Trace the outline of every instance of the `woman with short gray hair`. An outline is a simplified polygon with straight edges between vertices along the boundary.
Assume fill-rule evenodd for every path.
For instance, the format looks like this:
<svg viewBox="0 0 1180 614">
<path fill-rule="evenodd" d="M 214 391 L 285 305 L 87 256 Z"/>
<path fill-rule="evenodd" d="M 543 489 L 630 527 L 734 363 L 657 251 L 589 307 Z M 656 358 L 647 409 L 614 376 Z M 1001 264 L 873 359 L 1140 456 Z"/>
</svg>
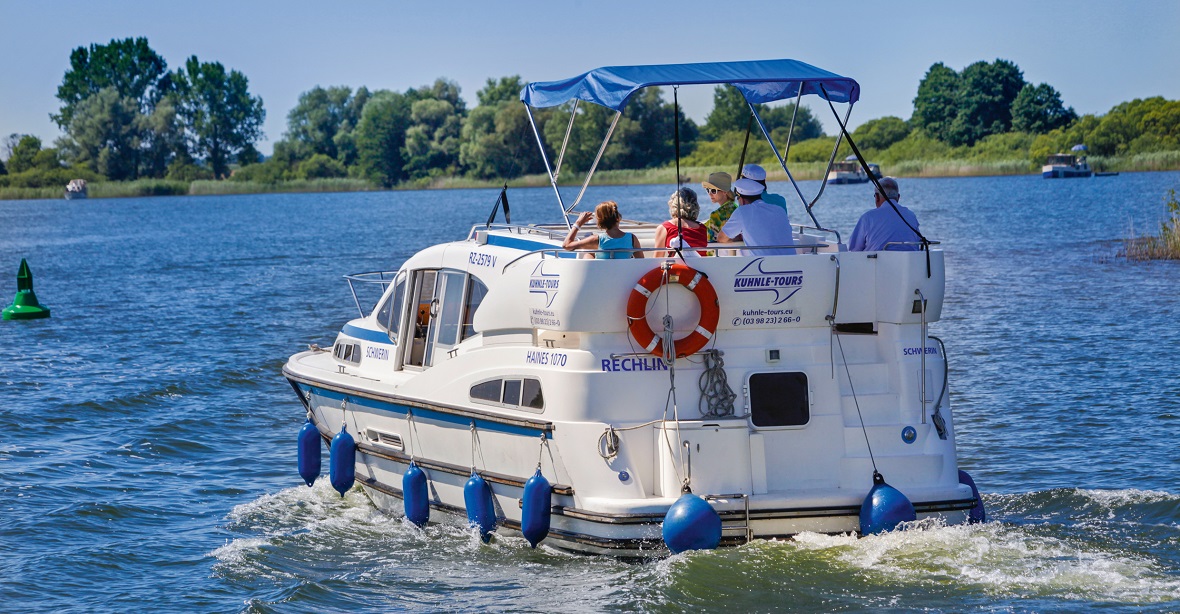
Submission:
<svg viewBox="0 0 1180 614">
<path fill-rule="evenodd" d="M 670 219 L 664 222 L 656 229 L 654 246 L 658 248 L 672 248 L 666 252 L 657 252 L 656 257 L 674 256 L 679 247 L 683 256 L 707 255 L 704 251 L 683 250 L 683 248 L 706 248 L 708 244 L 708 234 L 705 226 L 696 221 L 700 208 L 695 190 L 684 186 L 670 196 L 668 203 Z"/>
</svg>

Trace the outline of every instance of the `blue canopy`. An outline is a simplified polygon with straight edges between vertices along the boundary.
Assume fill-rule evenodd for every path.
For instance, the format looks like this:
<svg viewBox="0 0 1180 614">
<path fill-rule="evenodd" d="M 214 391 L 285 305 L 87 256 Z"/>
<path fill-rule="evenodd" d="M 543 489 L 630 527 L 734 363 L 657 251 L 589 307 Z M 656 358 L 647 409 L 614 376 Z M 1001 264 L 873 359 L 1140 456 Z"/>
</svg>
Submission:
<svg viewBox="0 0 1180 614">
<path fill-rule="evenodd" d="M 552 107 L 576 99 L 594 103 L 618 111 L 622 110 L 633 93 L 644 87 L 699 84 L 729 84 L 735 86 L 749 103 L 765 103 L 798 96 L 801 82 L 803 94 L 823 95 L 822 85 L 832 102 L 853 103 L 859 99 L 859 86 L 856 81 L 795 60 L 780 59 L 758 61 L 606 67 L 595 69 L 568 80 L 529 83 L 521 92 L 521 100 L 534 108 Z"/>
<path fill-rule="evenodd" d="M 1087 146 L 1083 144 L 1075 144 L 1071 149 L 1071 151 L 1087 151 Z"/>
</svg>

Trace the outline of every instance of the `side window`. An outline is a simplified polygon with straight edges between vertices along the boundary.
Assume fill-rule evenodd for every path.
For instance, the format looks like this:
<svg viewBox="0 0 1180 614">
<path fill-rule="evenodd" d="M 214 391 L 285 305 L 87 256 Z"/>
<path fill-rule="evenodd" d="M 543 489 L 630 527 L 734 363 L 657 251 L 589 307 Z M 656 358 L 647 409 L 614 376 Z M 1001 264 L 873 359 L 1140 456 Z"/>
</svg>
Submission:
<svg viewBox="0 0 1180 614">
<path fill-rule="evenodd" d="M 472 386 L 470 390 L 470 397 L 474 401 L 520 409 L 537 413 L 544 412 L 544 401 L 540 381 L 533 378 L 508 378 L 491 380 L 478 383 Z"/>
<path fill-rule="evenodd" d="M 487 293 L 487 287 L 473 276 L 469 278 L 468 284 L 467 295 L 462 324 L 461 340 L 465 340 L 475 334 L 473 323 L 475 314 L 483 299 Z"/>
<path fill-rule="evenodd" d="M 385 300 L 380 306 L 377 313 L 377 322 L 380 327 L 388 332 L 391 340 L 396 344 L 399 330 L 406 289 L 406 275 L 403 273 L 398 276 L 395 285 L 394 292 L 388 295 Z"/>
<path fill-rule="evenodd" d="M 495 403 L 499 403 L 501 398 L 502 380 L 497 379 L 476 384 L 470 390 L 470 395 L 472 399 L 477 400 L 490 401 Z"/>
<path fill-rule="evenodd" d="M 523 379 L 523 394 L 522 405 L 526 407 L 542 410 L 544 407 L 544 401 L 539 380 L 533 379 Z"/>
<path fill-rule="evenodd" d="M 463 310 L 463 296 L 466 273 L 445 270 L 442 275 L 443 287 L 442 291 L 441 310 L 438 321 L 439 329 L 436 343 L 442 346 L 450 347 L 457 343 L 460 329 L 460 315 Z"/>
<path fill-rule="evenodd" d="M 774 372 L 752 374 L 749 383 L 752 422 L 755 427 L 798 426 L 806 425 L 809 421 L 809 409 L 808 386 L 806 374 L 801 372 Z"/>
</svg>

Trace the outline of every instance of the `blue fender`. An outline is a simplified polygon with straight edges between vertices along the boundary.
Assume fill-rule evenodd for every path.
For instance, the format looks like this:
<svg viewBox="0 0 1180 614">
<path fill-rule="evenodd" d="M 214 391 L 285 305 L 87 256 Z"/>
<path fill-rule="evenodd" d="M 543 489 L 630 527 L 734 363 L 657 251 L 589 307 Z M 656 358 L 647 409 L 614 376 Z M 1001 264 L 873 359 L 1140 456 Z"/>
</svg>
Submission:
<svg viewBox="0 0 1180 614">
<path fill-rule="evenodd" d="M 973 495 L 976 501 L 975 505 L 969 510 L 968 521 L 971 524 L 984 523 L 987 521 L 986 516 L 986 511 L 979 491 L 972 477 L 965 471 L 959 470 L 958 475 L 959 483 L 970 486 Z"/>
<path fill-rule="evenodd" d="M 479 474 L 473 471 L 471 477 L 464 486 L 464 498 L 469 524 L 469 526 L 479 527 L 481 539 L 485 542 L 489 541 L 491 534 L 496 529 L 496 517 L 491 488 Z"/>
<path fill-rule="evenodd" d="M 904 494 L 887 484 L 879 473 L 874 473 L 874 485 L 867 495 L 862 504 L 860 514 L 860 532 L 862 536 L 881 533 L 891 531 L 903 522 L 916 520 L 916 513 L 912 504 Z"/>
<path fill-rule="evenodd" d="M 533 548 L 549 534 L 551 519 L 551 485 L 538 468 L 534 475 L 525 482 L 522 498 L 522 519 L 521 523 L 523 535 Z"/>
<path fill-rule="evenodd" d="M 404 475 L 402 484 L 404 509 L 407 519 L 419 527 L 425 526 L 428 522 L 430 513 L 428 483 L 426 473 L 412 460 Z"/>
<path fill-rule="evenodd" d="M 343 428 L 332 440 L 330 446 L 330 481 L 335 490 L 343 497 L 348 490 L 352 488 L 355 480 L 355 470 L 356 446 L 353 437 Z"/>
<path fill-rule="evenodd" d="M 317 427 L 309 419 L 298 432 L 298 471 L 300 476 L 310 488 L 321 473 L 321 437 Z"/>
<path fill-rule="evenodd" d="M 674 503 L 669 508 L 665 516 L 662 529 L 662 536 L 669 549 L 675 554 L 688 550 L 711 550 L 718 546 L 722 531 L 721 519 L 711 505 L 700 496 L 690 493 L 685 493 Z"/>
</svg>

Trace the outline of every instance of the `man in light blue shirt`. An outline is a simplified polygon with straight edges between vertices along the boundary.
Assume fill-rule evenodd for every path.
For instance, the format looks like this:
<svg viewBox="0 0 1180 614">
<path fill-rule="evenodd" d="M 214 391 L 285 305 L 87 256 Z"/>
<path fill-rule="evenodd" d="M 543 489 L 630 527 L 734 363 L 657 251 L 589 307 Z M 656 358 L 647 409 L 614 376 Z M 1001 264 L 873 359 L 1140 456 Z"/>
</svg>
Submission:
<svg viewBox="0 0 1180 614">
<path fill-rule="evenodd" d="M 884 196 L 874 188 L 875 208 L 864 213 L 857 223 L 849 239 L 848 247 L 850 251 L 878 251 L 886 249 L 900 251 L 914 251 L 918 249 L 919 238 L 918 233 L 919 224 L 915 214 L 909 209 L 898 204 L 900 197 L 897 181 L 891 177 L 884 177 L 878 181 L 881 187 L 885 192 Z M 905 243 L 890 245 L 886 248 L 886 243 Z"/>
</svg>

